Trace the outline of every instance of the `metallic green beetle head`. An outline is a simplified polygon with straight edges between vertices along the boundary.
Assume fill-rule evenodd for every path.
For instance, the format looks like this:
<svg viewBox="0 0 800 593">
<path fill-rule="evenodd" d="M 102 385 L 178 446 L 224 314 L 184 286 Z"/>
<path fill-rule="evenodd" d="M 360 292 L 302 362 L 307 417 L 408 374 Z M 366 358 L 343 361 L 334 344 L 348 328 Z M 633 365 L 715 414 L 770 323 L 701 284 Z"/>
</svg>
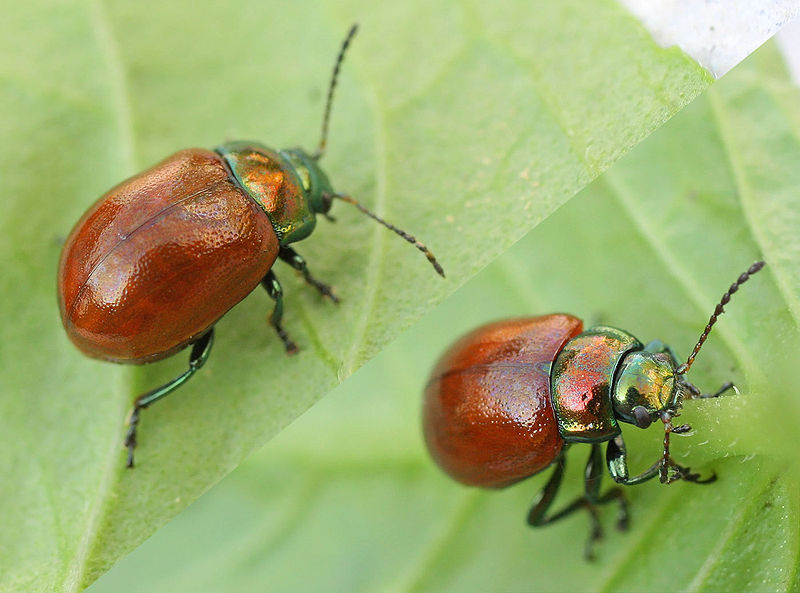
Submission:
<svg viewBox="0 0 800 593">
<path fill-rule="evenodd" d="M 312 211 L 319 214 L 327 214 L 331 207 L 334 191 L 327 176 L 317 163 L 316 159 L 300 148 L 281 150 L 281 155 L 291 164 L 301 183 L 305 196 Z"/>
<path fill-rule="evenodd" d="M 646 428 L 666 410 L 675 410 L 680 403 L 681 395 L 680 381 L 675 374 L 675 364 L 671 356 L 665 352 L 654 353 L 644 350 L 629 353 L 620 365 L 612 394 L 612 398 L 615 414 L 618 419 L 635 425 L 641 428 Z"/>
</svg>

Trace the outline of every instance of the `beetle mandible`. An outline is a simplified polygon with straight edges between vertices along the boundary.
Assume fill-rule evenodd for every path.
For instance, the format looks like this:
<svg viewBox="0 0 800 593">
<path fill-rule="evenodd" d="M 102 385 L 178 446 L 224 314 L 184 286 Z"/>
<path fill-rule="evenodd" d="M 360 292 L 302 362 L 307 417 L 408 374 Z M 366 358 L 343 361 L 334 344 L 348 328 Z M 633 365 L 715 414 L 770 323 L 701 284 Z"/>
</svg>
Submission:
<svg viewBox="0 0 800 593">
<path fill-rule="evenodd" d="M 444 471 L 463 484 L 491 488 L 506 487 L 554 465 L 552 475 L 529 512 L 528 523 L 535 527 L 548 525 L 584 507 L 590 515 L 591 529 L 585 552 L 587 558 L 593 557 L 593 545 L 602 535 L 597 506 L 617 501 L 619 507 L 619 528 L 628 527 L 628 509 L 624 491 L 617 486 L 601 494 L 602 464 L 600 443 L 607 442 L 606 461 L 612 480 L 621 485 L 636 485 L 658 476 L 665 483 L 681 480 L 698 483 L 712 482 L 716 475 L 705 479 L 673 460 L 670 454 L 670 435 L 689 432 L 690 426 L 672 424 L 685 399 L 717 397 L 734 386 L 729 382 L 714 394 L 704 394 L 685 377 L 715 323 L 738 288 L 765 265 L 760 260 L 739 276 L 722 297 L 690 356 L 682 365 L 670 347 L 657 340 L 644 345 L 628 332 L 602 325 L 583 331 L 581 319 L 564 314 L 505 320 L 484 325 L 458 340 L 444 353 L 433 370 L 425 390 L 423 413 L 424 438 L 433 458 Z M 660 419 L 664 426 L 663 452 L 659 460 L 639 475 L 630 475 L 626 449 L 619 425 L 620 421 L 644 428 Z M 585 471 L 584 493 L 558 512 L 549 512 L 563 478 L 566 448 L 573 443 L 590 443 L 591 449 Z"/>
<path fill-rule="evenodd" d="M 339 301 L 330 287 L 312 276 L 305 261 L 290 245 L 305 238 L 315 229 L 317 215 L 328 217 L 334 199 L 348 202 L 419 249 L 442 277 L 445 272 L 429 249 L 414 237 L 383 220 L 348 195 L 335 192 L 318 162 L 325 152 L 333 96 L 344 55 L 358 27 L 353 24 L 340 48 L 330 80 L 318 149 L 310 154 L 299 147 L 277 151 L 255 142 L 229 141 L 212 151 L 196 148 L 179 151 L 151 168 L 121 183 L 99 199 L 78 221 L 64 244 L 58 270 L 58 297 L 63 324 L 71 341 L 87 356 L 120 363 L 141 364 L 161 360 L 191 345 L 189 368 L 175 379 L 135 399 L 124 444 L 128 451 L 127 466 L 133 468 L 140 412 L 184 383 L 207 362 L 213 342 L 215 322 L 261 283 L 275 303 L 269 320 L 290 355 L 298 349 L 282 326 L 283 290 L 272 268 L 278 258 L 302 274 L 306 282 L 335 303 Z"/>
</svg>

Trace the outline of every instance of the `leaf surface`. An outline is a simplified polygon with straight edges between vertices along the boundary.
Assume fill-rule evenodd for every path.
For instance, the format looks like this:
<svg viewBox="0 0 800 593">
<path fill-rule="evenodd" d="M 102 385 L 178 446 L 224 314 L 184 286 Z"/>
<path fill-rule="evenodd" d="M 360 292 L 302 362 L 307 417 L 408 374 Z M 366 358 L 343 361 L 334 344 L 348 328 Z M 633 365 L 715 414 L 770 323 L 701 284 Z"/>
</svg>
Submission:
<svg viewBox="0 0 800 593">
<path fill-rule="evenodd" d="M 0 537 L 0 590 L 80 590 L 221 478 L 413 322 L 590 181 L 711 83 L 708 74 L 677 50 L 658 48 L 635 20 L 610 0 L 543 4 L 444 2 L 228 2 L 33 1 L 6 7 L 0 27 L 0 148 L 1 230 L 3 317 L 0 363 L 3 391 L 0 409 L 3 533 Z M 149 367 L 121 367 L 83 359 L 66 338 L 56 311 L 56 267 L 63 240 L 83 212 L 110 187 L 183 147 L 216 145 L 228 139 L 259 139 L 274 147 L 315 146 L 331 64 L 347 27 L 357 19 L 362 27 L 344 65 L 337 91 L 325 168 L 335 186 L 427 242 L 444 264 L 449 280 L 441 282 L 417 252 L 352 209 L 337 205 L 335 226 L 323 220 L 312 237 L 297 246 L 317 277 L 334 285 L 343 301 L 338 307 L 324 301 L 284 267 L 277 267 L 286 295 L 285 327 L 304 351 L 288 359 L 266 321 L 272 303 L 259 290 L 220 321 L 212 359 L 187 386 L 143 414 L 136 471 L 125 471 L 122 443 L 126 415 L 134 397 L 185 370 L 186 353 Z"/>
<path fill-rule="evenodd" d="M 800 478 L 796 431 L 800 418 L 797 300 L 800 175 L 800 91 L 789 84 L 773 45 L 762 48 L 492 264 L 228 478 L 97 583 L 92 593 L 135 590 L 180 593 L 206 588 L 228 593 L 267 587 L 274 591 L 455 591 L 796 591 L 800 580 Z M 647 341 L 658 337 L 686 356 L 726 287 L 754 260 L 763 256 L 769 264 L 734 295 L 691 370 L 690 380 L 709 392 L 727 380 L 736 381 L 740 395 L 686 403 L 681 419 L 694 427 L 693 435 L 672 439 L 675 458 L 705 475 L 715 471 L 719 480 L 709 485 L 648 483 L 625 489 L 630 502 L 631 528 L 626 534 L 613 530 L 616 509 L 604 506 L 600 516 L 606 532 L 594 564 L 581 559 L 589 521 L 580 513 L 544 529 L 530 530 L 524 517 L 548 472 L 504 490 L 487 492 L 459 486 L 438 471 L 425 452 L 419 425 L 420 396 L 433 361 L 455 337 L 490 319 L 562 311 L 580 315 L 587 324 L 614 324 Z M 633 470 L 648 466 L 660 455 L 661 431 L 624 428 Z M 568 454 L 568 475 L 556 503 L 556 509 L 578 495 L 588 447 L 575 445 Z"/>
</svg>

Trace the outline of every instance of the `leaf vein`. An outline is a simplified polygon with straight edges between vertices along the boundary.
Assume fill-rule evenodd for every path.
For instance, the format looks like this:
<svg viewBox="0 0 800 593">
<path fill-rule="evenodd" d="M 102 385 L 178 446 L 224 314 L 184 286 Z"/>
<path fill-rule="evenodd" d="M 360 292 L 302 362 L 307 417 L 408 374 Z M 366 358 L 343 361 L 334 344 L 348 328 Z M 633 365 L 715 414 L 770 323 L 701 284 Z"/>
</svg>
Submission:
<svg viewBox="0 0 800 593">
<path fill-rule="evenodd" d="M 742 206 L 744 217 L 752 236 L 755 240 L 765 258 L 770 263 L 769 268 L 781 294 L 788 306 L 788 310 L 794 321 L 796 328 L 800 328 L 800 299 L 795 295 L 790 287 L 784 268 L 780 263 L 783 258 L 770 247 L 771 243 L 767 241 L 761 227 L 756 221 L 755 213 L 757 209 L 752 188 L 748 182 L 742 164 L 731 149 L 734 143 L 731 134 L 724 103 L 720 98 L 718 92 L 711 88 L 708 93 L 709 103 L 722 139 L 722 148 L 734 179 Z"/>
</svg>

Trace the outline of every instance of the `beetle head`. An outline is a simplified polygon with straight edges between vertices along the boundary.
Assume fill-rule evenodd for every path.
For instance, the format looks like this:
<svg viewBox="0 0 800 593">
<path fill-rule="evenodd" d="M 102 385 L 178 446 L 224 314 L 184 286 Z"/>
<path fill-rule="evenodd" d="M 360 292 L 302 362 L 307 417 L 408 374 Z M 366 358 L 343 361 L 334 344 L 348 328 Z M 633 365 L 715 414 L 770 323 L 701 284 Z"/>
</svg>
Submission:
<svg viewBox="0 0 800 593">
<path fill-rule="evenodd" d="M 300 179 L 302 187 L 311 210 L 318 214 L 326 215 L 331 208 L 333 189 L 328 178 L 315 159 L 301 148 L 294 148 L 281 151 L 290 163 Z"/>
<path fill-rule="evenodd" d="M 666 410 L 676 410 L 681 400 L 681 383 L 675 373 L 675 364 L 669 354 L 664 352 L 654 353 L 646 351 L 636 351 L 627 355 L 618 369 L 612 396 L 614 411 L 618 419 L 635 425 L 641 428 L 646 428 Z"/>
</svg>

